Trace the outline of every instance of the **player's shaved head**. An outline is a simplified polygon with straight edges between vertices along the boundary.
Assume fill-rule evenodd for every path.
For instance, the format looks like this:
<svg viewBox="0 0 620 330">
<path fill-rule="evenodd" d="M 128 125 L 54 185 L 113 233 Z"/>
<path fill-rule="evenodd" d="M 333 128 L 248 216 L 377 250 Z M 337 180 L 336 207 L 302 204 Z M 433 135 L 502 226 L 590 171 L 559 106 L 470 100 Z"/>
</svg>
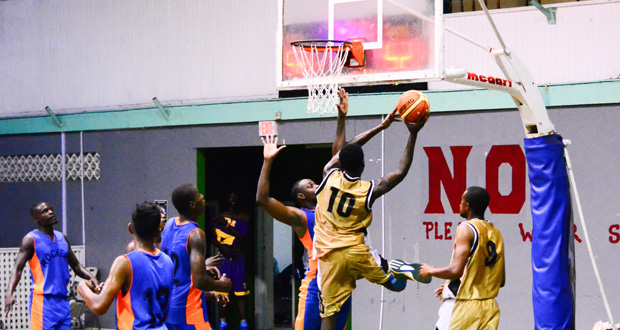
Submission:
<svg viewBox="0 0 620 330">
<path fill-rule="evenodd" d="M 294 183 L 291 190 L 291 194 L 296 205 L 297 206 L 299 207 L 299 198 L 298 194 L 303 194 L 304 191 L 303 186 L 303 181 L 306 179 L 301 179 Z"/>
<path fill-rule="evenodd" d="M 30 212 L 31 216 L 35 217 L 35 216 L 39 210 L 38 210 L 40 206 L 47 203 L 42 201 L 38 201 L 38 202 L 33 203 L 30 208 Z"/>
<path fill-rule="evenodd" d="M 340 164 L 342 168 L 345 172 L 352 173 L 362 170 L 364 165 L 364 156 L 363 149 L 359 145 L 353 144 L 348 144 L 340 150 L 339 158 Z"/>
<path fill-rule="evenodd" d="M 472 186 L 466 189 L 466 193 L 464 197 L 466 202 L 469 204 L 469 208 L 473 211 L 474 214 L 479 215 L 484 215 L 485 212 L 489 204 L 490 197 L 488 192 L 484 188 L 477 186 Z"/>
<path fill-rule="evenodd" d="M 148 201 L 136 206 L 136 207 L 132 214 L 132 227 L 135 235 L 144 240 L 150 240 L 155 238 L 159 232 L 161 220 L 161 209 L 155 204 Z"/>
<path fill-rule="evenodd" d="M 187 216 L 190 206 L 190 202 L 195 201 L 198 195 L 198 191 L 193 185 L 189 184 L 185 184 L 178 187 L 173 191 L 172 196 L 172 201 L 174 206 L 181 215 Z"/>
</svg>

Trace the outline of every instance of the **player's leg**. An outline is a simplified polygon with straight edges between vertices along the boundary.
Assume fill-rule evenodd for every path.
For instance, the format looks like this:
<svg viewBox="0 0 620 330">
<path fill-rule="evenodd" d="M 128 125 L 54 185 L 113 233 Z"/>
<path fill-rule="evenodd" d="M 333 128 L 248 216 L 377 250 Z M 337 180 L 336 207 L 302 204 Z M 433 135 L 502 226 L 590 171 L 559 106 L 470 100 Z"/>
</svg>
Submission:
<svg viewBox="0 0 620 330">
<path fill-rule="evenodd" d="M 311 279 L 305 278 L 302 282 L 300 288 L 298 310 L 298 315 L 295 322 L 295 330 L 319 330 L 321 326 L 321 322 L 319 300 L 318 296 L 319 294 L 317 279 L 316 277 Z"/>
<path fill-rule="evenodd" d="M 44 296 L 43 300 L 42 317 L 42 329 L 65 330 L 71 330 L 71 316 L 68 298 Z"/>
<path fill-rule="evenodd" d="M 336 328 L 334 329 L 339 330 L 345 330 L 347 327 L 349 321 L 349 317 L 351 312 L 351 296 L 347 300 L 342 306 L 340 310 L 337 315 Z"/>
<path fill-rule="evenodd" d="M 338 320 L 338 313 L 350 297 L 352 292 L 355 287 L 355 279 L 348 269 L 347 255 L 346 251 L 348 248 L 334 250 L 319 259 L 318 282 L 320 291 L 318 295 L 322 320 L 321 325 L 321 330 L 334 330 Z"/>
<path fill-rule="evenodd" d="M 330 316 L 322 318 L 321 329 L 322 330 L 335 330 L 336 328 L 337 318 L 337 314 L 335 314 Z"/>
<path fill-rule="evenodd" d="M 233 277 L 234 270 L 233 269 L 233 261 L 227 258 L 224 258 L 220 265 L 220 273 L 225 275 L 231 280 L 232 284 L 232 292 L 234 292 L 235 280 Z M 226 321 L 226 307 L 219 306 L 219 310 L 220 322 L 218 330 L 228 330 L 228 325 Z M 230 292 L 216 292 L 228 296 Z"/>
<path fill-rule="evenodd" d="M 295 330 L 321 330 L 321 322 L 319 302 L 319 293 L 317 279 L 315 278 L 311 280 L 304 279 L 300 288 L 300 296 L 298 314 L 295 324 Z M 345 330 L 348 323 L 351 307 L 351 298 L 349 298 L 341 307 L 338 313 L 337 312 L 336 330 Z"/>
<path fill-rule="evenodd" d="M 458 300 L 456 301 L 450 322 L 450 330 L 483 329 L 488 330 L 497 329 L 499 321 L 499 310 L 495 299 L 486 299 L 484 300 Z"/>
<path fill-rule="evenodd" d="M 391 273 L 385 271 L 381 266 L 381 261 L 378 253 L 371 253 L 365 244 L 358 244 L 347 249 L 347 254 L 346 258 L 347 262 L 347 266 L 355 278 L 364 278 L 372 283 L 380 284 L 392 291 L 402 291 L 406 286 L 406 281 L 395 278 Z"/>
<path fill-rule="evenodd" d="M 432 277 L 424 278 L 419 278 L 419 269 L 422 264 L 414 263 L 408 263 L 399 259 L 395 259 L 391 260 L 389 264 L 391 272 L 393 273 L 396 278 L 403 280 L 411 280 L 416 282 L 423 283 L 427 284 L 431 282 Z"/>
<path fill-rule="evenodd" d="M 239 312 L 241 321 L 240 322 L 239 330 L 247 330 L 248 326 L 246 318 L 246 301 L 248 296 L 250 292 L 248 289 L 246 272 L 245 271 L 245 259 L 243 254 L 237 254 L 232 261 L 232 266 L 230 272 L 230 277 L 233 284 L 232 288 L 234 293 L 237 297 Z"/>
</svg>

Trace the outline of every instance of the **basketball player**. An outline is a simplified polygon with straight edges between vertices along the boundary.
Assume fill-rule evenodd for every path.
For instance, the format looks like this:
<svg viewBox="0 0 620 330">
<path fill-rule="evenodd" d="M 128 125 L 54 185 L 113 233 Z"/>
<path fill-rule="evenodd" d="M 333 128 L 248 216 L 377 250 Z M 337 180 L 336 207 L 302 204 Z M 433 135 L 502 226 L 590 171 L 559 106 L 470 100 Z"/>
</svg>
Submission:
<svg viewBox="0 0 620 330">
<path fill-rule="evenodd" d="M 28 261 L 33 281 L 30 297 L 30 305 L 31 329 L 71 329 L 71 316 L 68 298 L 67 285 L 70 279 L 69 266 L 78 277 L 89 280 L 91 286 L 96 287 L 98 282 L 79 262 L 72 250 L 69 242 L 64 234 L 52 228 L 58 222 L 52 206 L 45 202 L 38 202 L 31 205 L 30 212 L 38 228 L 30 232 L 23 237 L 12 274 L 7 286 L 7 292 L 5 298 L 5 316 L 8 316 L 16 302 L 13 295 L 21 277 L 24 266 Z"/>
<path fill-rule="evenodd" d="M 196 222 L 205 209 L 205 203 L 204 196 L 193 186 L 189 184 L 178 186 L 172 193 L 172 201 L 180 216 L 168 221 L 162 233 L 162 250 L 171 257 L 175 267 L 170 315 L 166 323 L 167 329 L 211 329 L 207 314 L 205 291 L 211 291 L 228 292 L 231 287 L 231 282 L 224 273 L 220 279 L 214 279 L 206 269 L 205 261 L 206 247 L 206 237 L 204 231 L 198 227 Z"/>
<path fill-rule="evenodd" d="M 245 238 L 250 229 L 248 216 L 242 213 L 237 210 L 237 195 L 233 192 L 226 197 L 227 210 L 216 218 L 213 225 L 214 245 L 219 249 L 220 253 L 224 257 L 220 266 L 220 272 L 227 274 L 232 283 L 232 292 L 237 296 L 239 312 L 241 320 L 239 330 L 248 330 L 248 325 L 246 319 L 246 300 L 250 292 L 247 287 L 247 281 L 245 267 L 245 259 L 244 244 Z M 224 307 L 220 309 L 220 325 L 218 330 L 228 330 L 228 325 L 225 317 L 226 313 Z M 228 292 L 221 292 L 228 297 Z"/>
<path fill-rule="evenodd" d="M 206 259 L 205 264 L 207 272 L 214 278 L 217 279 L 221 277 L 221 274 L 218 268 L 223 259 L 223 256 L 213 256 Z M 205 292 L 206 299 L 210 301 L 215 301 L 222 306 L 226 306 L 229 300 L 227 296 L 219 293 L 211 292 Z M 160 232 L 157 237 L 154 247 L 160 250 L 161 246 L 161 233 L 167 222 L 165 210 L 160 206 L 158 206 L 161 212 Z M 133 239 L 126 247 L 125 254 L 128 254 L 136 249 L 135 242 Z M 128 226 L 128 230 L 130 234 L 134 235 L 131 223 Z"/>
<path fill-rule="evenodd" d="M 295 183 L 292 190 L 292 194 L 296 204 L 299 208 L 286 206 L 276 199 L 269 196 L 269 178 L 272 165 L 277 155 L 285 146 L 277 147 L 277 137 L 269 136 L 263 138 L 264 150 L 264 161 L 257 189 L 257 204 L 264 208 L 274 219 L 291 226 L 308 252 L 310 259 L 310 264 L 300 288 L 298 309 L 298 313 L 295 322 L 294 330 L 319 330 L 321 325 L 317 280 L 316 281 L 317 268 L 316 259 L 312 258 L 315 217 L 315 209 L 317 201 L 315 191 L 317 186 L 311 179 L 302 179 Z M 338 122 L 336 136 L 331 153 L 336 154 L 342 147 L 345 141 L 344 118 L 348 110 L 348 94 L 340 89 L 341 102 L 338 107 Z M 380 125 L 357 136 L 349 143 L 362 145 L 379 132 L 389 127 L 394 120 L 394 114 L 390 113 Z M 350 298 L 343 305 L 337 317 L 336 324 L 336 329 L 345 329 L 350 309 Z"/>
<path fill-rule="evenodd" d="M 484 214 L 489 203 L 489 194 L 483 187 L 471 186 L 464 192 L 460 206 L 460 216 L 468 220 L 458 226 L 455 238 L 452 259 L 449 265 L 443 268 L 437 268 L 422 263 L 419 272 L 420 277 L 425 278 L 430 276 L 449 280 L 434 292 L 444 301 L 439 311 L 439 320 L 436 325 L 436 329 L 440 330 L 477 329 L 498 329 L 500 313 L 495 298 L 505 282 L 504 245 L 501 233 L 492 223 L 485 221 Z"/>
<path fill-rule="evenodd" d="M 161 233 L 167 222 L 166 215 L 164 208 L 160 206 L 157 207 L 159 208 L 161 213 L 160 232 Z M 125 250 L 126 254 L 135 250 L 135 242 L 133 239 L 127 246 Z M 158 237 L 156 240 L 155 245 L 159 250 L 161 247 L 161 235 L 158 235 Z M 130 234 L 134 235 L 131 229 L 129 229 Z M 131 228 L 131 224 L 129 224 L 127 228 Z"/>
<path fill-rule="evenodd" d="M 356 286 L 356 280 L 363 277 L 371 282 L 380 284 L 392 291 L 402 291 L 406 283 L 399 280 L 382 268 L 364 242 L 365 233 L 372 220 L 372 206 L 375 200 L 392 189 L 404 179 L 412 163 L 414 148 L 418 132 L 425 123 L 405 123 L 410 133 L 406 148 L 396 171 L 388 174 L 375 183 L 361 180 L 360 177 L 364 169 L 364 154 L 360 145 L 348 144 L 325 166 L 323 181 L 316 190 L 317 200 L 314 245 L 319 265 L 319 284 L 322 303 L 321 310 L 322 330 L 334 330 L 337 322 L 337 314 Z"/>
<path fill-rule="evenodd" d="M 146 202 L 136 206 L 133 212 L 130 228 L 133 234 L 136 249 L 132 252 L 117 257 L 112 265 L 108 278 L 103 285 L 99 294 L 82 281 L 78 286 L 78 292 L 83 298 L 88 307 L 97 315 L 104 315 L 116 298 L 116 313 L 117 329 L 121 330 L 140 329 L 166 329 L 164 322 L 169 315 L 174 266 L 171 259 L 154 246 L 159 234 L 159 227 L 161 215 L 159 208 L 155 203 Z"/>
</svg>

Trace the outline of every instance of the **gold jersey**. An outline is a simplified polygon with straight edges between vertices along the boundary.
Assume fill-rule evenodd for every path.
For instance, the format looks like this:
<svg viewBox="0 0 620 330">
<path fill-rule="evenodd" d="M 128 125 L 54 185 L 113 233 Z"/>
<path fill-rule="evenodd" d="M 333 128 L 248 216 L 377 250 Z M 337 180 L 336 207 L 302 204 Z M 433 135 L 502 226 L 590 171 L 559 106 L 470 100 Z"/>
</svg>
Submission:
<svg viewBox="0 0 620 330">
<path fill-rule="evenodd" d="M 364 244 L 364 233 L 372 221 L 372 212 L 369 204 L 373 186 L 372 182 L 364 181 L 359 178 L 352 178 L 339 169 L 332 169 L 325 177 L 317 190 L 316 220 L 315 224 L 314 245 L 319 258 L 334 249 L 352 246 L 359 244 Z"/>
<path fill-rule="evenodd" d="M 474 241 L 470 250 L 470 255 L 463 274 L 460 279 L 448 281 L 447 285 L 455 296 L 457 300 L 473 300 L 488 299 L 497 297 L 499 289 L 504 278 L 504 245 L 502 236 L 500 232 L 493 224 L 483 220 L 476 219 L 465 221 L 461 225 L 469 226 L 474 234 Z"/>
</svg>

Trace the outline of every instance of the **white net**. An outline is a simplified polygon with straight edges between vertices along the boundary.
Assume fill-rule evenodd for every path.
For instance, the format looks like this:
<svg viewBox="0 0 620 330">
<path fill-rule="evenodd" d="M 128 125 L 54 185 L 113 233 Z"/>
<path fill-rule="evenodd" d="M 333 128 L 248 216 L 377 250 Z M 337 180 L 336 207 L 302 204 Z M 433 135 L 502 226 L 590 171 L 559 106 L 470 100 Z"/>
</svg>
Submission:
<svg viewBox="0 0 620 330">
<path fill-rule="evenodd" d="M 336 79 L 341 73 L 349 53 L 349 49 L 344 42 L 334 41 L 308 41 L 306 42 L 298 42 L 291 44 L 299 67 L 307 80 L 309 98 L 307 107 L 308 113 L 316 113 L 320 114 L 333 113 L 337 112 L 336 104 L 339 104 L 338 87 Z"/>
</svg>

